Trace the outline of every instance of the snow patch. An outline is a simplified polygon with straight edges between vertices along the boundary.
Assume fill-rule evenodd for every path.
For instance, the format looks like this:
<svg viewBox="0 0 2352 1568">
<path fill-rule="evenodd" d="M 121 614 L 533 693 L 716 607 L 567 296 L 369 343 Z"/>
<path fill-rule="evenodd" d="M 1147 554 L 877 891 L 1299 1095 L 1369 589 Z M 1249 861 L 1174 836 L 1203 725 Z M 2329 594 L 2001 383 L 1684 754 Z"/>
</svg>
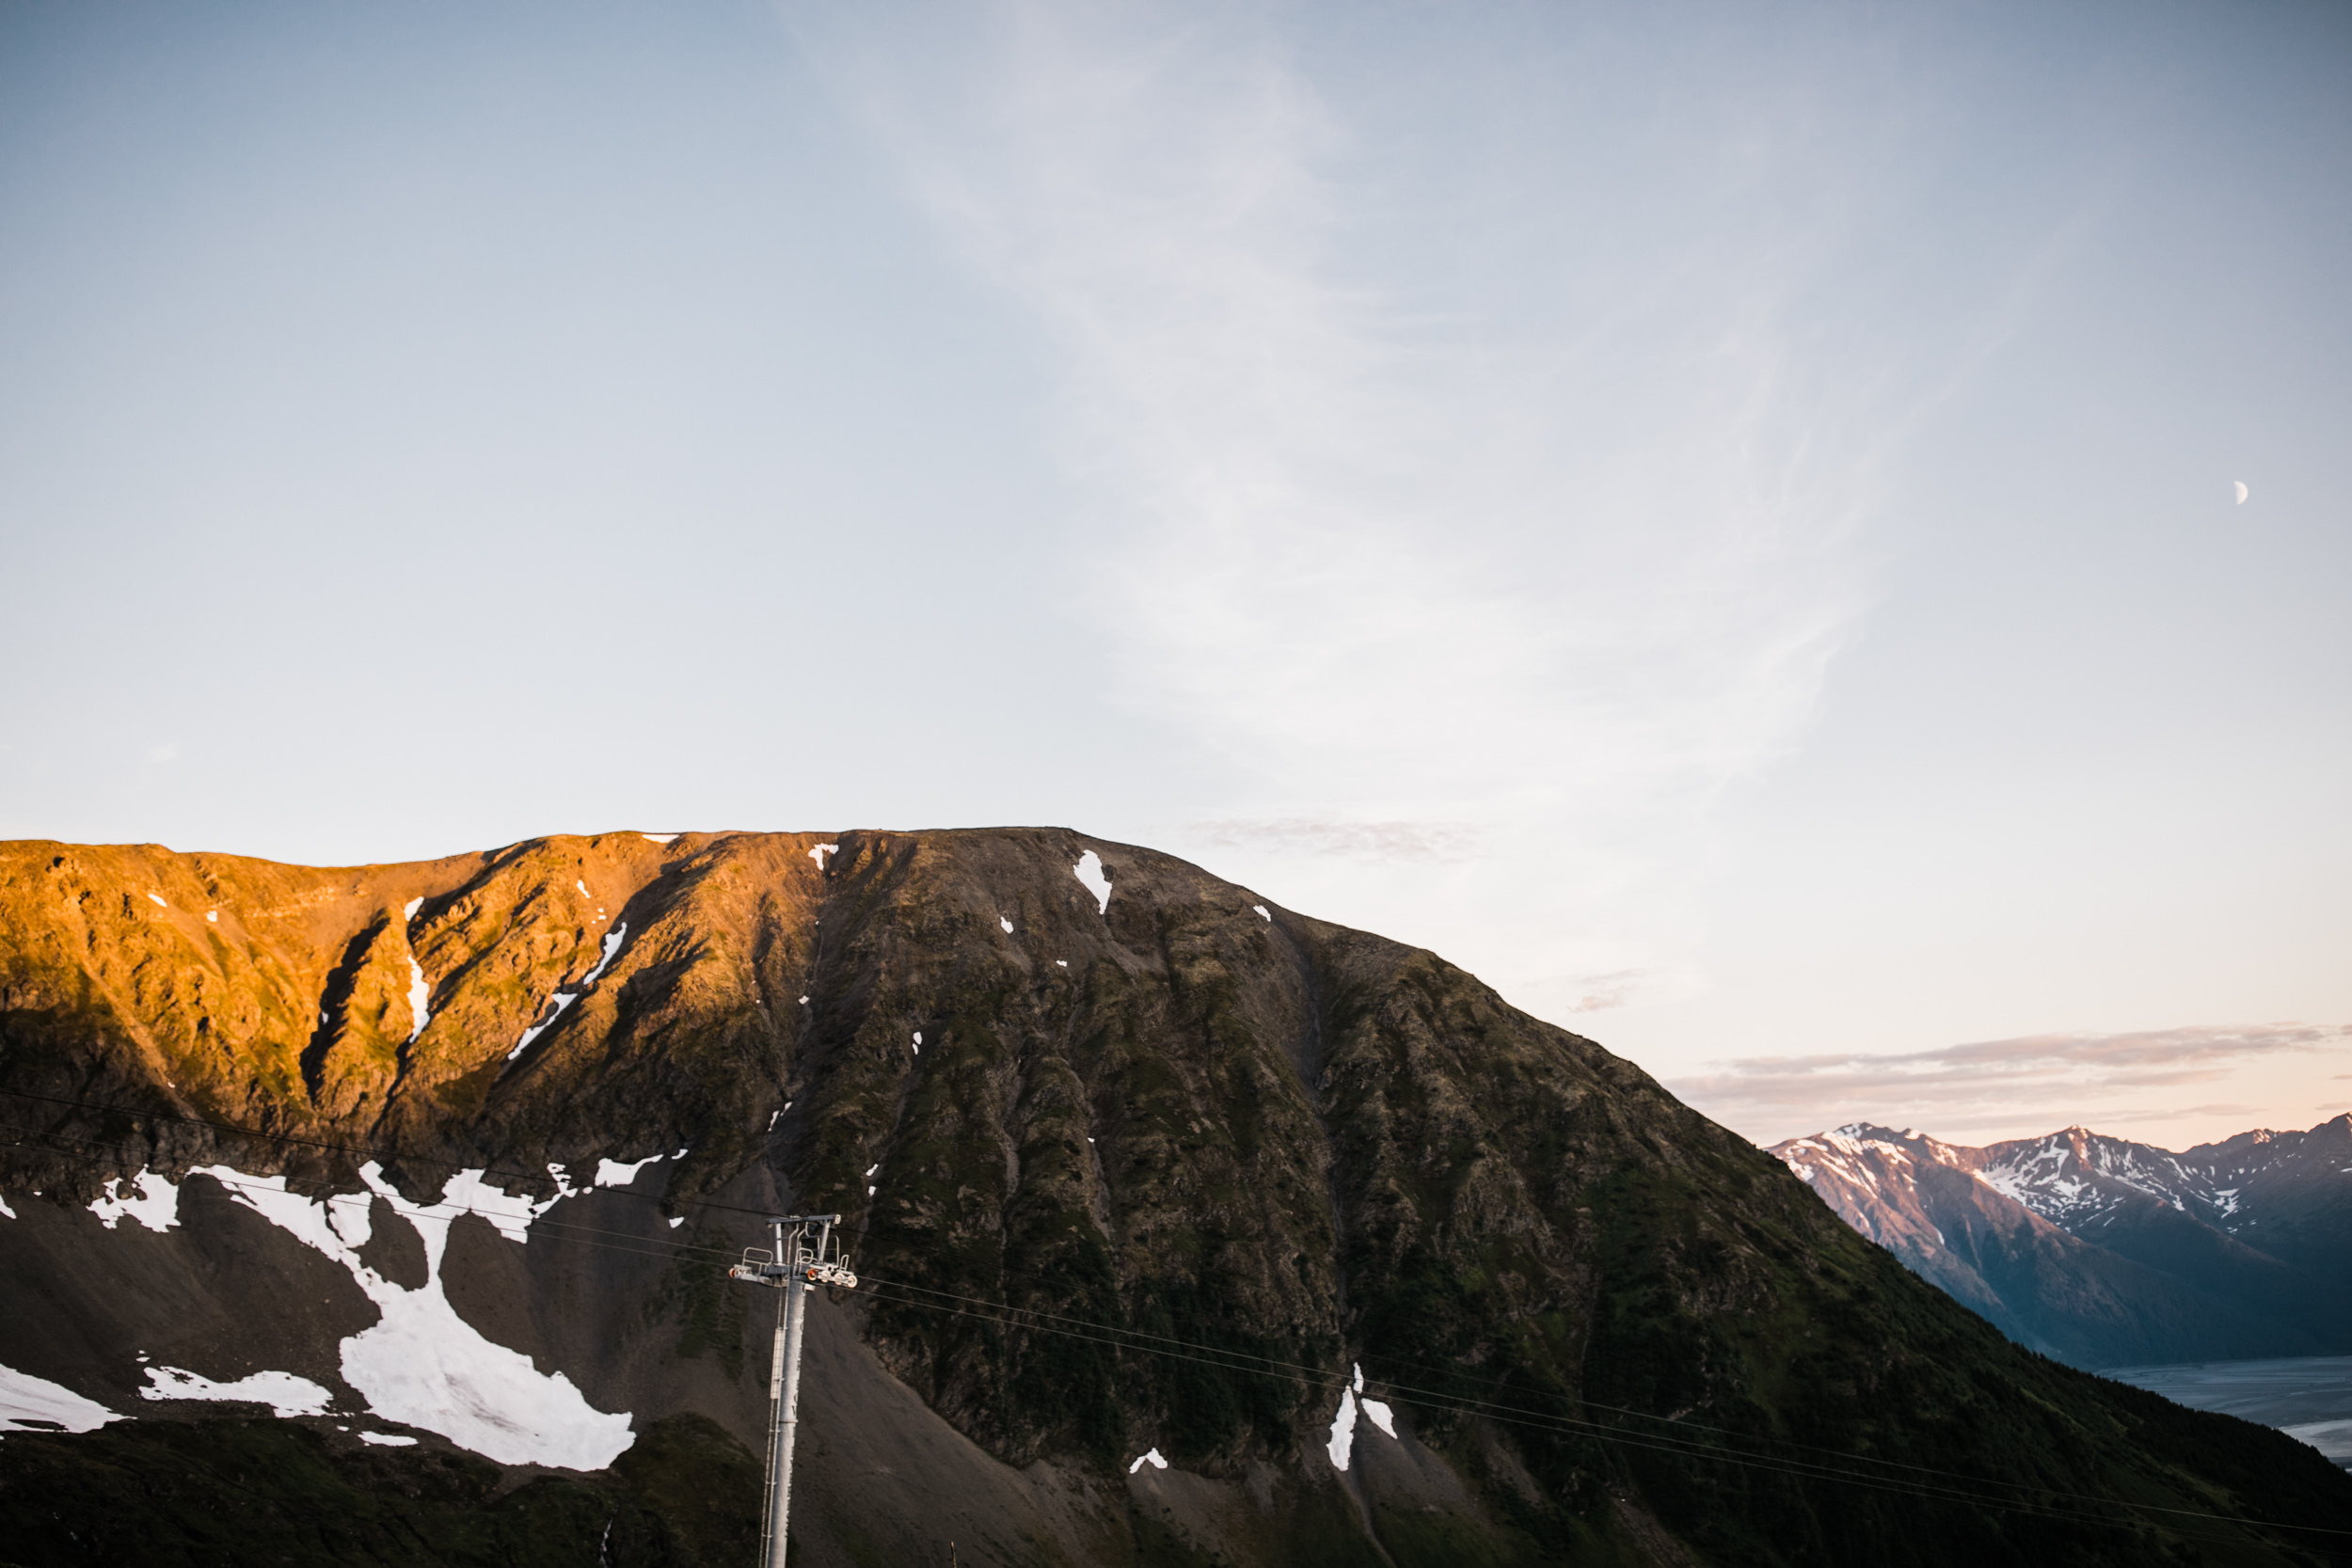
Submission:
<svg viewBox="0 0 2352 1568">
<path fill-rule="evenodd" d="M 368 1176 L 369 1170 L 378 1168 L 372 1163 L 359 1173 L 379 1195 L 393 1194 L 389 1200 L 403 1213 L 424 1213 L 447 1223 L 468 1212 L 485 1219 L 507 1240 L 526 1243 L 531 1225 L 573 1191 L 562 1166 L 548 1165 L 558 1190 L 555 1196 L 537 1200 L 526 1195 L 511 1195 L 485 1180 L 485 1172 L 479 1169 L 461 1170 L 445 1183 L 438 1204 L 423 1206 L 406 1205 L 389 1185 Z"/>
<path fill-rule="evenodd" d="M 641 837 L 648 841 L 660 845 L 666 845 L 674 841 L 680 835 L 676 833 L 657 834 L 649 833 L 640 833 Z"/>
<path fill-rule="evenodd" d="M 18 1217 L 14 1211 L 8 1205 L 4 1197 L 0 1197 L 0 1217 L 14 1219 Z"/>
<path fill-rule="evenodd" d="M 408 997 L 412 1017 L 412 1030 L 408 1039 L 411 1044 L 419 1037 L 429 1021 L 430 990 L 420 963 L 412 953 L 408 961 L 412 975 Z"/>
<path fill-rule="evenodd" d="M 684 1216 L 671 1217 L 667 1222 L 668 1227 L 674 1230 L 684 1223 Z"/>
<path fill-rule="evenodd" d="M 1105 874 L 1104 865 L 1098 854 L 1090 849 L 1084 852 L 1080 860 L 1073 868 L 1074 877 L 1098 901 L 1098 913 L 1106 914 L 1112 885 Z"/>
<path fill-rule="evenodd" d="M 597 1172 L 593 1184 L 596 1187 L 625 1187 L 632 1184 L 645 1165 L 659 1162 L 662 1157 L 657 1154 L 633 1163 L 624 1163 L 607 1158 L 599 1160 Z"/>
<path fill-rule="evenodd" d="M 363 1443 L 381 1446 L 414 1446 L 419 1442 L 415 1437 L 402 1434 L 376 1433 L 362 1433 L 358 1435 Z"/>
<path fill-rule="evenodd" d="M 1993 1189 L 2022 1203 L 2027 1195 L 2027 1189 L 2010 1170 L 1994 1165 L 1977 1172 L 1978 1179 Z"/>
<path fill-rule="evenodd" d="M 341 1206 L 357 1212 L 354 1216 L 334 1215 L 335 1202 L 315 1199 L 289 1191 L 285 1175 L 264 1178 L 249 1176 L 225 1164 L 192 1169 L 189 1176 L 205 1175 L 221 1183 L 232 1200 L 247 1208 L 308 1245 L 339 1261 L 356 1255 L 353 1249 L 366 1239 L 369 1224 L 364 1203 L 344 1198 Z M 355 1231 L 360 1239 L 357 1243 L 348 1239 Z"/>
<path fill-rule="evenodd" d="M 151 892 L 146 895 L 159 907 L 169 908 L 166 900 L 160 895 Z"/>
<path fill-rule="evenodd" d="M 123 1417 L 56 1383 L 0 1365 L 0 1433 L 62 1429 L 70 1433 L 87 1433 Z"/>
<path fill-rule="evenodd" d="M 604 937 L 602 942 L 602 955 L 597 963 L 580 982 L 582 988 L 595 982 L 608 968 L 625 942 L 628 927 L 623 921 L 614 930 Z"/>
<path fill-rule="evenodd" d="M 352 1201 L 326 1203 L 328 1225 L 345 1244 L 354 1248 L 365 1245 L 372 1235 L 372 1204 Z"/>
<path fill-rule="evenodd" d="M 1128 1474 L 1136 1475 L 1147 1463 L 1156 1468 L 1164 1469 L 1168 1467 L 1168 1463 L 1155 1447 L 1135 1460 L 1129 1467 Z"/>
<path fill-rule="evenodd" d="M 913 1034 L 913 1050 L 918 1054 L 922 1042 L 922 1033 L 915 1030 Z"/>
<path fill-rule="evenodd" d="M 206 918 L 209 923 L 218 925 L 218 910 L 207 911 Z"/>
<path fill-rule="evenodd" d="M 1271 916 L 1266 907 L 1261 903 L 1252 906 L 1253 911 L 1270 924 Z"/>
<path fill-rule="evenodd" d="M 1356 1424 L 1359 1409 L 1381 1432 L 1392 1439 L 1396 1438 L 1393 1412 L 1387 1402 L 1363 1397 L 1364 1377 L 1359 1364 L 1352 1364 L 1352 1385 L 1343 1390 L 1341 1405 L 1331 1425 L 1327 1449 L 1335 1467 L 1343 1471 L 1349 1469 Z"/>
<path fill-rule="evenodd" d="M 551 1010 L 542 1022 L 526 1029 L 514 1048 L 507 1053 L 506 1060 L 511 1063 L 518 1057 L 537 1037 L 554 1024 L 567 1006 L 577 1000 L 578 992 L 558 992 L 550 1000 Z"/>
<path fill-rule="evenodd" d="M 809 857 L 816 863 L 819 870 L 823 871 L 827 864 L 827 857 L 838 852 L 838 845 L 834 843 L 821 843 L 812 847 L 808 852 Z"/>
<path fill-rule="evenodd" d="M 1010 934 L 1014 931 L 1013 923 L 1009 919 L 1005 918 L 999 915 L 999 924 L 1004 933 Z"/>
<path fill-rule="evenodd" d="M 135 1178 L 109 1180 L 102 1196 L 88 1206 L 107 1229 L 115 1229 L 123 1217 L 128 1216 L 159 1234 L 177 1223 L 178 1186 L 143 1168 Z"/>
<path fill-rule="evenodd" d="M 575 887 L 584 897 L 593 896 L 585 887 L 583 880 L 576 879 Z"/>
<path fill-rule="evenodd" d="M 314 1382 L 285 1371 L 267 1370 L 251 1374 L 233 1383 L 223 1384 L 180 1369 L 150 1366 L 146 1371 L 152 1386 L 138 1390 L 141 1398 L 151 1401 L 179 1400 L 244 1402 L 268 1403 L 278 1418 L 324 1414 L 333 1395 Z"/>
<path fill-rule="evenodd" d="M 343 1247 L 333 1252 L 384 1313 L 378 1323 L 342 1342 L 342 1373 L 376 1414 L 408 1426 L 434 1432 L 501 1464 L 535 1464 L 583 1470 L 602 1469 L 633 1443 L 629 1414 L 596 1411 L 563 1372 L 543 1375 L 527 1356 L 490 1342 L 459 1317 L 443 1293 L 442 1266 L 448 1237 L 447 1223 L 417 1225 L 426 1257 L 428 1281 L 413 1292 L 385 1280 Z M 481 1171 L 462 1171 L 447 1184 L 437 1204 L 412 1204 L 382 1178 L 381 1165 L 372 1161 L 358 1173 L 373 1192 L 411 1221 L 447 1221 L 467 1211 L 485 1214 L 509 1238 L 522 1241 L 530 1219 L 553 1204 L 514 1198 L 485 1184 Z"/>
<path fill-rule="evenodd" d="M 421 895 L 410 900 L 404 908 L 403 912 L 405 921 L 413 922 L 424 900 Z"/>
<path fill-rule="evenodd" d="M 1057 966 L 1067 968 L 1068 964 L 1067 959 L 1056 959 Z"/>
<path fill-rule="evenodd" d="M 1331 1462 L 1338 1470 L 1346 1471 L 1349 1467 L 1357 1413 L 1354 1392 L 1343 1389 L 1340 1407 L 1331 1424 L 1327 1449 Z"/>
</svg>

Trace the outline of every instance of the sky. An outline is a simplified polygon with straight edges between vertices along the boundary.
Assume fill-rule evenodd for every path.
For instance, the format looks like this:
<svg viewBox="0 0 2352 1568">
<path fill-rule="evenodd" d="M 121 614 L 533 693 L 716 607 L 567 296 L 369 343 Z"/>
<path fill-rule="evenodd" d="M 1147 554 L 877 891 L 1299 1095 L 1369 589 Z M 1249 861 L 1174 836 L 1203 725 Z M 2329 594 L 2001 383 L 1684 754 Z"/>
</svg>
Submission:
<svg viewBox="0 0 2352 1568">
<path fill-rule="evenodd" d="M 0 837 L 147 842 L 326 864 L 430 857 L 561 832 L 1059 825 L 1180 854 L 1286 907 L 1437 949 L 1528 1009 L 1628 1054 L 1710 1116 L 1762 1142 L 1867 1118 L 1974 1144 L 2078 1124 L 2177 1148 L 2255 1126 L 2310 1127 L 2352 1102 L 2352 10 L 2313 4 L 639 4 L 186 7 L 29 2 L 0 15 Z"/>
</svg>

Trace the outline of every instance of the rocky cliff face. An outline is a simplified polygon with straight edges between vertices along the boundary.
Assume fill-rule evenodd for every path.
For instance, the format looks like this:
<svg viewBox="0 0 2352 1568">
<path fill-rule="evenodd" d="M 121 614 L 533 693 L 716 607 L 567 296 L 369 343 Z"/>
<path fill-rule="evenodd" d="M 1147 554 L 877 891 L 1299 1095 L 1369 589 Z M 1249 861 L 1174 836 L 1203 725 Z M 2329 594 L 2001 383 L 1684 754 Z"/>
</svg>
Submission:
<svg viewBox="0 0 2352 1568">
<path fill-rule="evenodd" d="M 1775 1146 L 1773 1151 L 1854 1227 L 2025 1344 L 2085 1368 L 2352 1352 L 2352 1296 L 2341 1277 L 2352 1243 L 2352 1118 L 2339 1117 L 2307 1132 L 2254 1132 L 2180 1154 L 2076 1130 L 1978 1148 L 1946 1144 L 1916 1132 L 1860 1123 Z"/>
<path fill-rule="evenodd" d="M 865 1288 L 813 1312 L 795 1551 L 814 1562 L 1678 1562 L 2017 1557 L 2140 1562 L 2189 1543 L 2222 1560 L 2289 1561 L 2291 1535 L 2238 1518 L 2352 1526 L 2352 1482 L 2288 1440 L 2076 1374 L 2019 1350 L 1855 1234 L 1775 1161 L 1677 1103 L 1631 1063 L 1524 1014 L 1436 956 L 1302 916 L 1171 858 L 1057 830 L 565 837 L 421 864 L 322 870 L 143 847 L 0 847 L 0 1091 L 13 1138 L 0 1170 L 0 1528 L 24 1561 L 99 1560 L 129 1528 L 149 1560 L 206 1560 L 209 1498 L 240 1497 L 244 1537 L 299 1560 L 576 1560 L 718 1561 L 742 1545 L 764 1404 L 769 1304 L 719 1273 L 776 1207 L 842 1212 Z M 314 1528 L 336 1510 L 389 1521 L 361 1549 Z"/>
</svg>

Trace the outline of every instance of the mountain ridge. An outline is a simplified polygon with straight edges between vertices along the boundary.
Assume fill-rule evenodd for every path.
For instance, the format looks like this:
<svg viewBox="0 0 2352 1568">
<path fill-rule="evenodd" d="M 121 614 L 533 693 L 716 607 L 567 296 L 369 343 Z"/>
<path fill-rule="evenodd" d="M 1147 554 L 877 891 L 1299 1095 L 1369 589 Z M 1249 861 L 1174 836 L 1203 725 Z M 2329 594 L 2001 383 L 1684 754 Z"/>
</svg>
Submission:
<svg viewBox="0 0 2352 1568">
<path fill-rule="evenodd" d="M 196 1540 L 199 1523 L 135 1482 L 151 1420 L 215 1418 L 220 1391 L 273 1389 L 319 1412 L 247 1418 L 221 1444 L 316 1443 L 298 1469 L 413 1513 L 431 1465 L 458 1476 L 493 1438 L 453 1393 L 459 1371 L 512 1390 L 513 1458 L 483 1499 L 539 1487 L 553 1554 L 603 1508 L 635 1521 L 644 1560 L 699 1560 L 686 1507 L 632 1452 L 746 1452 L 765 1415 L 765 1326 L 716 1263 L 759 1239 L 756 1216 L 790 1205 L 841 1210 L 869 1290 L 815 1307 L 795 1551 L 818 1563 L 918 1560 L 952 1532 L 974 1561 L 1785 1561 L 1905 1551 L 1926 1562 L 2066 1550 L 2087 1561 L 2140 1561 L 2195 1535 L 2217 1560 L 2291 1561 L 2265 1518 L 2352 1524 L 2352 1483 L 2286 1439 L 2087 1378 L 2021 1351 L 1852 1232 L 1773 1159 L 1677 1101 L 1633 1063 L 1522 1012 L 1437 955 L 1307 917 L 1172 857 L 1058 829 L 556 837 L 407 865 L 317 869 L 138 847 L 0 844 L 0 1082 L 19 1134 L 0 1154 L 0 1364 L 136 1421 L 0 1440 L 0 1522 L 80 1561 L 24 1488 L 72 1485 L 163 1541 Z M 619 1459 L 578 1475 L 527 1458 L 615 1415 Z M 418 1530 L 492 1529 L 491 1504 L 453 1494 Z M 1905 1465 L 1970 1478 L 1976 1501 L 1921 1494 Z M 2058 1496 L 2181 1507 L 2207 1521 L 2050 1499 Z"/>
<path fill-rule="evenodd" d="M 1972 1148 L 1864 1122 L 1775 1145 L 1771 1149 L 1853 1226 L 2023 1342 L 2084 1368 L 2332 1354 L 2352 1350 L 2352 1292 L 2342 1284 L 2343 1256 L 2352 1238 L 2352 1118 L 2342 1115 L 2306 1132 L 2254 1131 L 2177 1153 L 2074 1128 Z"/>
</svg>

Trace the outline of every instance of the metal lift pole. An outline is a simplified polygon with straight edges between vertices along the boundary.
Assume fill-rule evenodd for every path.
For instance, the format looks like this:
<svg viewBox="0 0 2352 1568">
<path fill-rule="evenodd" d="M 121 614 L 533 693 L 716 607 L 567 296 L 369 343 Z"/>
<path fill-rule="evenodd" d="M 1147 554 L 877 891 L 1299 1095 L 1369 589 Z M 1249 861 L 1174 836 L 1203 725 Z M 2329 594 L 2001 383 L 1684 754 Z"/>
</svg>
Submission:
<svg viewBox="0 0 2352 1568">
<path fill-rule="evenodd" d="M 797 1269 L 786 1283 L 777 1366 L 771 1379 L 772 1422 L 770 1453 L 770 1508 L 766 1527 L 767 1559 L 763 1568 L 786 1568 L 791 1469 L 796 1432 L 800 1364 L 805 1308 L 805 1282 Z"/>
<path fill-rule="evenodd" d="M 829 1256 L 836 1215 L 776 1217 L 771 1220 L 775 1243 L 772 1253 L 747 1251 L 740 1262 L 729 1270 L 730 1277 L 782 1290 L 771 1366 L 770 1444 L 761 1568 L 785 1568 L 788 1540 L 787 1520 L 806 1293 L 810 1284 L 832 1284 L 854 1290 L 857 1276 L 836 1258 Z M 810 1227 L 818 1229 L 813 1248 L 807 1242 Z"/>
</svg>

